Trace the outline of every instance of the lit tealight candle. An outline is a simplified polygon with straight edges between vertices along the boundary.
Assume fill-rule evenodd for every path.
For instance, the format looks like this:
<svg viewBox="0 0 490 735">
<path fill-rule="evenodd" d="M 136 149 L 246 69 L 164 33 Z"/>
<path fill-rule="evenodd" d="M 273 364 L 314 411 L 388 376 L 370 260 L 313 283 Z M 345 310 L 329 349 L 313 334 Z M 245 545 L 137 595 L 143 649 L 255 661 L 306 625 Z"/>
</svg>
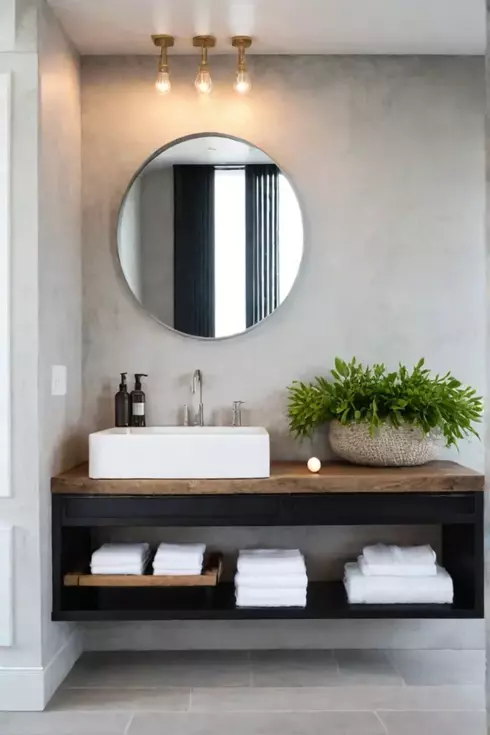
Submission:
<svg viewBox="0 0 490 735">
<path fill-rule="evenodd" d="M 310 472 L 315 473 L 319 472 L 321 468 L 321 462 L 318 458 L 314 457 L 312 457 L 307 461 L 307 466 Z"/>
</svg>

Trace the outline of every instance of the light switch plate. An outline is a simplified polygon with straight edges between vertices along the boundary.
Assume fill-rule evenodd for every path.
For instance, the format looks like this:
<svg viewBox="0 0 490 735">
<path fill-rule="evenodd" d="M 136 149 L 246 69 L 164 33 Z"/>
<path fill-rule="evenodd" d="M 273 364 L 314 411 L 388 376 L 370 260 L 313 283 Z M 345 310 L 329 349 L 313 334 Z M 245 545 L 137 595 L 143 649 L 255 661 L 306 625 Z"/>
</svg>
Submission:
<svg viewBox="0 0 490 735">
<path fill-rule="evenodd" d="M 52 365 L 52 373 L 51 390 L 52 396 L 65 396 L 67 392 L 67 370 L 66 366 L 62 365 Z"/>
</svg>

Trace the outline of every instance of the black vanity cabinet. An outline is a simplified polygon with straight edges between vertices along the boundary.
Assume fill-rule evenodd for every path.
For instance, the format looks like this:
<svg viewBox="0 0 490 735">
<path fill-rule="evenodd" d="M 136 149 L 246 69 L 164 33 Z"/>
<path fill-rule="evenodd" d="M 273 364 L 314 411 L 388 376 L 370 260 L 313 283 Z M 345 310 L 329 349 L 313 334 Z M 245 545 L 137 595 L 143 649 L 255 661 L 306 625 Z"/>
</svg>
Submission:
<svg viewBox="0 0 490 735">
<path fill-rule="evenodd" d="M 86 464 L 52 479 L 53 599 L 52 619 L 57 621 L 195 619 L 342 618 L 483 618 L 483 475 L 450 462 L 436 462 L 419 468 L 397 469 L 364 468 L 332 463 L 313 476 L 300 463 L 278 463 L 273 465 L 270 479 L 247 480 L 90 480 Z M 439 527 L 441 534 L 440 562 L 452 576 L 456 588 L 453 605 L 350 605 L 347 601 L 341 580 L 309 583 L 307 608 L 236 608 L 233 582 L 223 582 L 212 588 L 96 587 L 73 586 L 69 581 L 72 573 L 88 569 L 91 553 L 97 545 L 95 537 L 100 527 L 299 526 L 317 526 L 322 525 L 430 525 Z"/>
</svg>

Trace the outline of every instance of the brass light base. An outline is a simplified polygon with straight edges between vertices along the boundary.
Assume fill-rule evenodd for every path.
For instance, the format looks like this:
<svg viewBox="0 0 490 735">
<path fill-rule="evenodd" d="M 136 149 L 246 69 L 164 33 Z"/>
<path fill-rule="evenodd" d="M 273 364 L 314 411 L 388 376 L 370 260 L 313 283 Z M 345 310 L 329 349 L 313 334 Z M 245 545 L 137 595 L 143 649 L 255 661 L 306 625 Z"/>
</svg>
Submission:
<svg viewBox="0 0 490 735">
<path fill-rule="evenodd" d="M 236 48 L 241 48 L 245 49 L 249 48 L 252 44 L 252 38 L 248 36 L 235 36 L 231 38 L 232 42 L 232 46 Z"/>
<path fill-rule="evenodd" d="M 164 34 L 160 34 L 156 35 L 152 35 L 151 37 L 155 45 L 156 46 L 162 48 L 166 48 L 174 46 L 174 42 L 175 40 L 173 36 Z"/>
<path fill-rule="evenodd" d="M 201 48 L 214 48 L 216 44 L 216 38 L 211 35 L 201 35 L 193 37 L 193 46 Z"/>
</svg>

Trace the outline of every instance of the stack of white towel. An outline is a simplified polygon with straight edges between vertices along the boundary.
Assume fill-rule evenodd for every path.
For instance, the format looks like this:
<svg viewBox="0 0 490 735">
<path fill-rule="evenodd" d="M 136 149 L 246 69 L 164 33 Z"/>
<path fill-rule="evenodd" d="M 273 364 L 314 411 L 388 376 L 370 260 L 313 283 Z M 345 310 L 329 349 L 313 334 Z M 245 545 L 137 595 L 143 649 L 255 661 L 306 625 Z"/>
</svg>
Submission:
<svg viewBox="0 0 490 735">
<path fill-rule="evenodd" d="M 93 552 L 91 559 L 91 574 L 119 575 L 140 575 L 144 573 L 149 558 L 150 550 L 148 543 L 105 543 L 100 548 Z"/>
<path fill-rule="evenodd" d="M 436 564 L 436 554 L 430 546 L 402 547 L 378 544 L 365 547 L 357 562 L 346 564 L 344 582 L 349 602 L 355 604 L 400 604 L 423 603 L 449 604 L 453 602 L 454 595 L 453 582 L 448 572 Z"/>
<path fill-rule="evenodd" d="M 258 549 L 240 551 L 238 559 L 235 581 L 236 605 L 240 607 L 305 607 L 307 595 L 307 578 L 305 560 L 299 550 L 288 550 Z"/>
<path fill-rule="evenodd" d="M 153 562 L 153 571 L 154 575 L 163 576 L 177 576 L 200 575 L 202 571 L 204 555 L 206 548 L 205 544 L 176 544 L 160 543 Z"/>
</svg>

